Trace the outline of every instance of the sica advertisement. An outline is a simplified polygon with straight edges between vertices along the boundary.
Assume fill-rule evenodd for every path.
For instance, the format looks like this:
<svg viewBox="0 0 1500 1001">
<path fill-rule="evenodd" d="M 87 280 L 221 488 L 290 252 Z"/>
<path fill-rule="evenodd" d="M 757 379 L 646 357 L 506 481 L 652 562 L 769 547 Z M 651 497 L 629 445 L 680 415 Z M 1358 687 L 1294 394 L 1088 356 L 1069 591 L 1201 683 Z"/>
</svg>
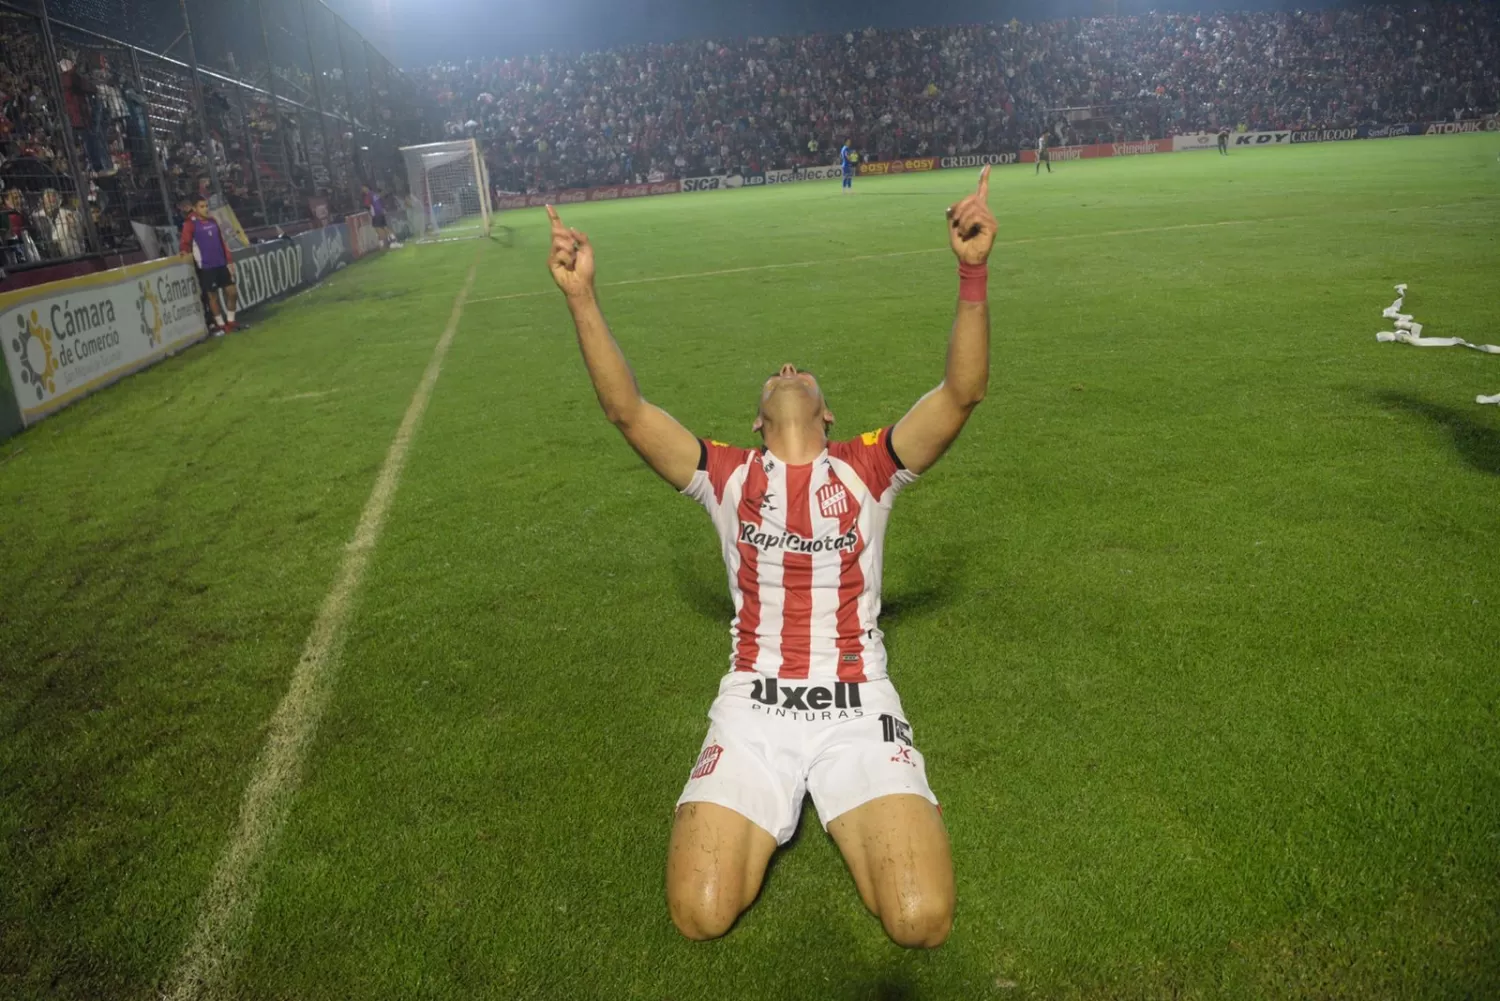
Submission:
<svg viewBox="0 0 1500 1001">
<path fill-rule="evenodd" d="M 197 281 L 191 264 L 176 258 L 131 266 L 0 295 L 0 339 L 11 384 L 22 421 L 26 426 L 99 388 L 205 337 L 206 332 Z"/>
</svg>

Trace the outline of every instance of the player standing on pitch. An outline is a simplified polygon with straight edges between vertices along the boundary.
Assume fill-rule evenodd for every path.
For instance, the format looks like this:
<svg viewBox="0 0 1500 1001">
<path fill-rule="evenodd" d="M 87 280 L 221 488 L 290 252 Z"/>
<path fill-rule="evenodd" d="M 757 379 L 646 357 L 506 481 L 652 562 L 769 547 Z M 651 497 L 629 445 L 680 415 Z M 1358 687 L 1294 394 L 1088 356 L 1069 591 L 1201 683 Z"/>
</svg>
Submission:
<svg viewBox="0 0 1500 1001">
<path fill-rule="evenodd" d="M 1049 174 L 1051 173 L 1050 158 L 1047 135 L 1044 133 L 1038 137 L 1037 148 L 1037 164 L 1035 173 L 1039 174 L 1043 164 L 1045 164 Z"/>
<path fill-rule="evenodd" d="M 849 141 L 846 139 L 840 151 L 842 174 L 842 190 L 852 191 L 852 183 L 857 155 L 851 148 Z"/>
<path fill-rule="evenodd" d="M 1228 155 L 1227 147 L 1229 136 L 1229 131 L 1227 127 L 1221 127 L 1217 135 L 1217 141 L 1218 151 L 1223 155 Z"/>
<path fill-rule="evenodd" d="M 550 272 L 567 300 L 584 361 L 605 415 L 661 478 L 707 508 L 719 536 L 735 607 L 731 664 L 711 708 L 708 734 L 678 804 L 667 861 L 667 900 L 671 918 L 685 937 L 701 940 L 722 936 L 759 893 L 768 860 L 795 830 L 806 792 L 846 861 L 860 895 L 894 942 L 907 947 L 934 947 L 946 940 L 954 915 L 955 885 L 947 833 L 909 723 L 886 670 L 886 653 L 878 624 L 884 531 L 895 495 L 944 455 L 986 393 L 989 369 L 988 259 L 997 229 L 987 203 L 989 167 L 985 167 L 976 192 L 948 209 L 948 238 L 958 260 L 959 286 L 943 381 L 893 425 L 836 443 L 826 437 L 834 418 L 814 376 L 786 363 L 762 387 L 752 430 L 762 434 L 763 446 L 747 450 L 695 437 L 664 411 L 645 400 L 595 298 L 595 251 L 584 234 L 565 227 L 551 206 Z"/>
</svg>

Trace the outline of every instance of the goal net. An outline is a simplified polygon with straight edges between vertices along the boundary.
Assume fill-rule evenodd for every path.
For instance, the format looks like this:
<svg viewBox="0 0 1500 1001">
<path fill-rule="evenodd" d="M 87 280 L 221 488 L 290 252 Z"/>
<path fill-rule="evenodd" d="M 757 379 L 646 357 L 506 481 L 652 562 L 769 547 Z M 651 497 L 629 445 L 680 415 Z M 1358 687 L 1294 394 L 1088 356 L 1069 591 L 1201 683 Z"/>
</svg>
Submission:
<svg viewBox="0 0 1500 1001">
<path fill-rule="evenodd" d="M 491 209 L 488 178 L 483 159 L 474 139 L 402 147 L 411 193 L 421 211 L 410 221 L 417 239 L 458 239 L 489 236 L 491 229 Z"/>
</svg>

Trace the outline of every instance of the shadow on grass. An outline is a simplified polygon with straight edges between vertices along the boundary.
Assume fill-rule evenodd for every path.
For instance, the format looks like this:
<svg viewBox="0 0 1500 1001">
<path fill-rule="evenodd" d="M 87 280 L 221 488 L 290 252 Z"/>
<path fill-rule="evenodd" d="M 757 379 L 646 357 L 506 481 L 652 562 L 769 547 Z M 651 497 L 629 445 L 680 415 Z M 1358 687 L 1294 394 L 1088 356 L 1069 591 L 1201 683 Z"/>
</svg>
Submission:
<svg viewBox="0 0 1500 1001">
<path fill-rule="evenodd" d="M 1481 423 L 1479 415 L 1417 398 L 1399 392 L 1386 390 L 1371 394 L 1376 403 L 1386 409 L 1397 410 L 1425 419 L 1448 433 L 1455 450 L 1463 461 L 1473 469 L 1492 475 L 1500 475 L 1500 432 Z"/>
<path fill-rule="evenodd" d="M 873 984 L 873 990 L 867 995 L 876 1001 L 917 1001 L 918 996 L 915 987 L 903 975 L 883 975 Z"/>
<path fill-rule="evenodd" d="M 916 621 L 952 603 L 959 596 L 966 551 L 961 543 L 954 541 L 927 555 L 924 560 L 921 586 L 911 589 L 901 589 L 883 598 L 880 622 L 883 629 L 888 629 L 905 621 Z"/>
<path fill-rule="evenodd" d="M 686 604 L 697 614 L 714 622 L 727 625 L 734 617 L 734 607 L 727 588 L 724 566 L 718 557 L 718 549 L 705 542 L 699 542 L 695 547 L 679 546 L 675 566 L 679 593 Z M 707 555 L 696 547 L 708 550 Z"/>
</svg>

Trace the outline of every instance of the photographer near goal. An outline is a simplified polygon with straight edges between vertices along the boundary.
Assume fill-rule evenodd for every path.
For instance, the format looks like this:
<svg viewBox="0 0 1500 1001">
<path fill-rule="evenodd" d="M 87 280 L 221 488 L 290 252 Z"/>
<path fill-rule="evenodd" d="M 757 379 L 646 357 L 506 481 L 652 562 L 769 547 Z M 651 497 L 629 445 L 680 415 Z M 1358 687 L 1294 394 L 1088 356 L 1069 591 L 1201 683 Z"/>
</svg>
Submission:
<svg viewBox="0 0 1500 1001">
<path fill-rule="evenodd" d="M 894 424 L 843 442 L 827 439 L 834 417 L 814 375 L 786 363 L 762 385 L 752 428 L 764 438 L 761 448 L 745 449 L 697 438 L 664 411 L 643 399 L 631 369 L 606 324 L 595 293 L 595 249 L 583 232 L 566 228 L 551 205 L 550 273 L 566 298 L 584 361 L 605 415 L 654 471 L 707 510 L 719 535 L 735 607 L 731 664 L 709 712 L 710 728 L 677 806 L 667 861 L 667 904 L 680 933 L 697 941 L 724 935 L 757 895 L 770 857 L 794 833 L 806 792 L 846 861 L 858 892 L 893 941 L 905 947 L 938 947 L 951 931 L 956 889 L 947 834 L 908 720 L 886 671 L 886 654 L 878 624 L 883 536 L 894 497 L 943 456 L 987 391 L 989 363 L 987 264 L 997 227 L 987 204 L 989 167 L 983 168 L 976 192 L 947 209 L 949 243 L 958 261 L 959 289 L 943 381 Z"/>
</svg>

